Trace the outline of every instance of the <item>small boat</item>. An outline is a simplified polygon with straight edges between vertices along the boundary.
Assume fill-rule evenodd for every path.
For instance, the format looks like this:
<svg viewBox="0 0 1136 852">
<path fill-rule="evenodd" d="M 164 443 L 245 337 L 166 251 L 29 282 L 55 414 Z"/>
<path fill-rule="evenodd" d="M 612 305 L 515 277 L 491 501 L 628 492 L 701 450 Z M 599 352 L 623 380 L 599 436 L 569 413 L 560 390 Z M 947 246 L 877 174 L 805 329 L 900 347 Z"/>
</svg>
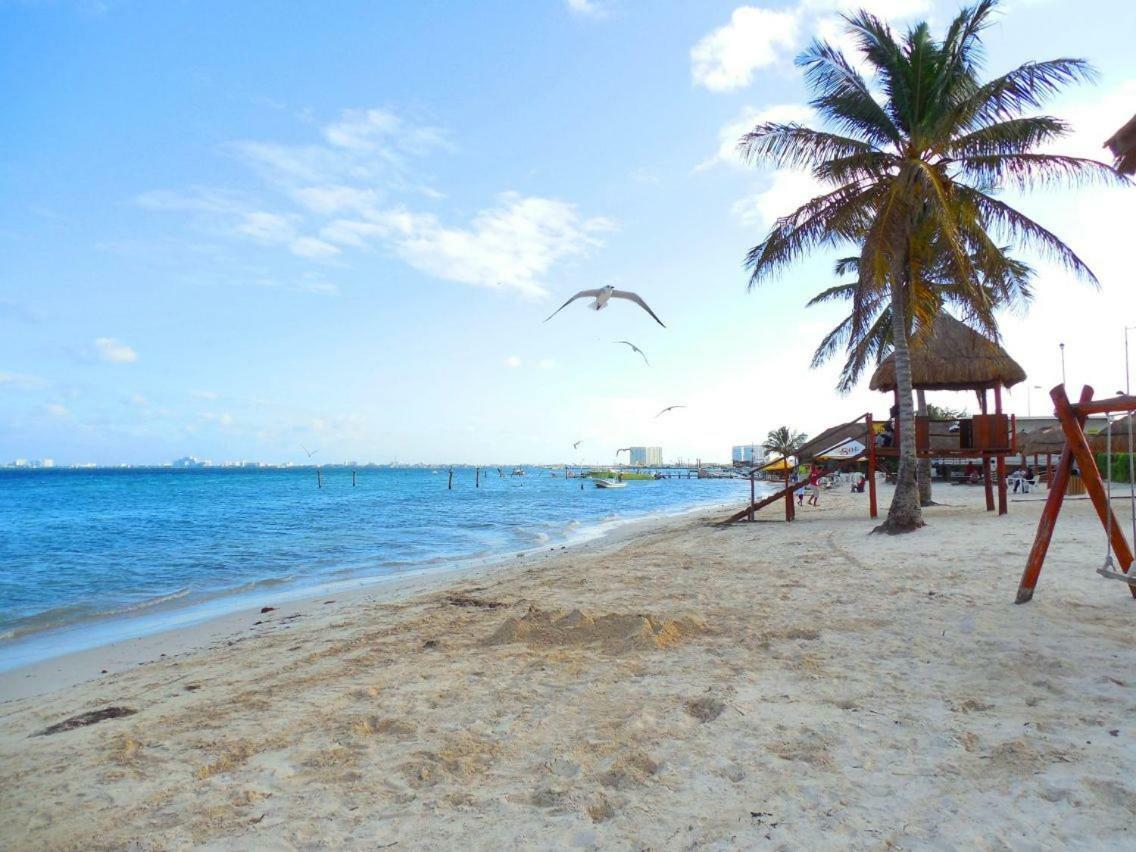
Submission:
<svg viewBox="0 0 1136 852">
<path fill-rule="evenodd" d="M 517 466 L 512 472 L 511 476 L 524 476 L 525 472 L 523 468 Z"/>
<path fill-rule="evenodd" d="M 595 485 L 597 488 L 608 489 L 622 488 L 626 486 L 626 482 L 617 481 L 613 479 L 601 479 L 595 479 Z"/>
</svg>

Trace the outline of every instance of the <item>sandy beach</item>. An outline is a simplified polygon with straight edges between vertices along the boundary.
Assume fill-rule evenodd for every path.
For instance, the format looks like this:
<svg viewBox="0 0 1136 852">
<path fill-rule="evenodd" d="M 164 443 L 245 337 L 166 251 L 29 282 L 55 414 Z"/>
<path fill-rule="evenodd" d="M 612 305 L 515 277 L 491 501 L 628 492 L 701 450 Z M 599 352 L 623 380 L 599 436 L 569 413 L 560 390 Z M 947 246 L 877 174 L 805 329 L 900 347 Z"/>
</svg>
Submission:
<svg viewBox="0 0 1136 852">
<path fill-rule="evenodd" d="M 1033 604 L 1011 604 L 1042 502 L 1015 501 L 1004 519 L 981 511 L 981 489 L 939 486 L 925 531 L 897 538 L 870 536 L 863 495 L 828 492 L 789 526 L 771 509 L 756 523 L 717 527 L 718 512 L 648 523 L 584 546 L 528 557 L 435 587 L 381 597 L 375 591 L 236 615 L 202 628 L 150 637 L 125 648 L 101 649 L 0 675 L 0 816 L 4 848 L 655 848 L 968 848 L 1117 847 L 1129 844 L 1136 803 L 1136 683 L 1130 634 L 1135 604 L 1122 584 L 1097 577 L 1104 536 L 1088 502 L 1068 500 Z M 133 711 L 86 727 L 40 734 L 71 716 L 111 706 Z"/>
</svg>

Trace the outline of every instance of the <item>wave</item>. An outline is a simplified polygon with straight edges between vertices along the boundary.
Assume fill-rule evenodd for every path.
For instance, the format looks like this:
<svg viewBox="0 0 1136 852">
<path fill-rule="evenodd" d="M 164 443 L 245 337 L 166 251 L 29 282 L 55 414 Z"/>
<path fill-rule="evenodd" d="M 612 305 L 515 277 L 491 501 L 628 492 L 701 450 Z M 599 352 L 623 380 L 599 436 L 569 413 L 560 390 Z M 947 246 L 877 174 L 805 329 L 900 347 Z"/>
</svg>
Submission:
<svg viewBox="0 0 1136 852">
<path fill-rule="evenodd" d="M 170 592 L 133 602 L 116 605 L 101 609 L 84 605 L 69 605 L 48 609 L 30 616 L 14 619 L 0 633 L 0 640 L 9 641 L 43 631 L 98 619 L 137 615 L 145 611 L 176 601 L 189 595 L 191 590 L 188 586 Z"/>
</svg>

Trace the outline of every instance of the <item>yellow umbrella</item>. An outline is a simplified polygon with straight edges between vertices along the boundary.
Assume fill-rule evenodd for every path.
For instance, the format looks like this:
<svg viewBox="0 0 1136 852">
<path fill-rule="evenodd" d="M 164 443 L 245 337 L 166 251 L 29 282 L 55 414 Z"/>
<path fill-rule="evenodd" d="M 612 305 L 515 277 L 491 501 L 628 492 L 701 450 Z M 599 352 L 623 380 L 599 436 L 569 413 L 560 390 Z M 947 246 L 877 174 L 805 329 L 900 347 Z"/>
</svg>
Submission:
<svg viewBox="0 0 1136 852">
<path fill-rule="evenodd" d="M 790 464 L 783 458 L 765 465 L 760 469 L 763 471 L 781 471 L 794 469 L 795 465 Z"/>
</svg>

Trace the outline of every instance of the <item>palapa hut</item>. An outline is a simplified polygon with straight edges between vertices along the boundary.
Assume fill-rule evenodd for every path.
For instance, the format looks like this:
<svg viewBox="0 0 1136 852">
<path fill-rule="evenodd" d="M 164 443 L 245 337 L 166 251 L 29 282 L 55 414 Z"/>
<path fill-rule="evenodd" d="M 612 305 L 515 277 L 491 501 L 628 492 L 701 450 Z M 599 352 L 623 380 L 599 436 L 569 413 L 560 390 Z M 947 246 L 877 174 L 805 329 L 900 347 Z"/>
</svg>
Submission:
<svg viewBox="0 0 1136 852">
<path fill-rule="evenodd" d="M 1136 116 L 1134 116 L 1110 138 L 1105 143 L 1105 147 L 1109 148 L 1114 157 L 1115 165 L 1120 172 L 1130 175 L 1136 174 Z"/>
<path fill-rule="evenodd" d="M 975 390 L 981 394 L 988 389 L 994 389 L 999 395 L 1002 387 L 1008 388 L 1025 380 L 1026 374 L 1019 364 L 1000 346 L 949 315 L 941 314 L 934 321 L 929 333 L 921 340 L 912 342 L 911 357 L 913 385 L 915 389 L 961 391 Z M 896 386 L 894 358 L 893 354 L 883 361 L 872 376 L 869 385 L 872 390 L 894 391 Z"/>
<path fill-rule="evenodd" d="M 1130 452 L 1129 441 L 1129 435 L 1132 435 L 1133 443 L 1136 443 L 1136 414 L 1130 414 L 1114 420 L 1109 428 L 1103 429 L 1089 438 L 1091 447 L 1098 453 L 1105 453 L 1111 445 L 1112 453 L 1123 453 Z"/>
<path fill-rule="evenodd" d="M 1025 371 L 1001 346 L 949 315 L 939 314 L 926 334 L 912 342 L 911 357 L 913 388 L 917 390 L 973 391 L 977 393 L 982 416 L 960 422 L 960 438 L 957 451 L 945 452 L 937 440 L 932 447 L 931 423 L 922 417 L 917 420 L 916 443 L 924 455 L 964 455 L 972 449 L 971 455 L 982 457 L 988 510 L 995 509 L 988 461 L 992 457 L 996 460 L 999 514 L 1006 514 L 1005 457 L 1010 450 L 1008 422 L 1002 412 L 1002 390 L 1026 380 Z M 872 390 L 897 393 L 894 354 L 883 361 L 872 376 L 869 385 Z M 993 389 L 994 415 L 988 415 L 987 393 Z"/>
</svg>

